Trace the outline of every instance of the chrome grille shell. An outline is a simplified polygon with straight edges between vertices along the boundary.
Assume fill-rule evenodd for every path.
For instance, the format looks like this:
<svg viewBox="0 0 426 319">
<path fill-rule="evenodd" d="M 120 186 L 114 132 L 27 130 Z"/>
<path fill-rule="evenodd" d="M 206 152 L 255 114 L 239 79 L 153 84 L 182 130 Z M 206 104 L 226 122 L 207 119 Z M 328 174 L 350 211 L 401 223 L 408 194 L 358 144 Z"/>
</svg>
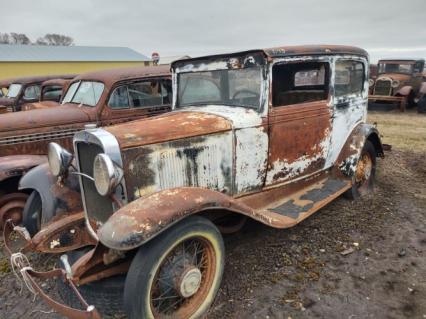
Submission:
<svg viewBox="0 0 426 319">
<path fill-rule="evenodd" d="M 81 193 L 85 214 L 87 227 L 92 236 L 97 239 L 96 231 L 92 226 L 89 221 L 93 219 L 100 214 L 95 212 L 95 208 L 98 204 L 101 208 L 109 210 L 101 212 L 103 219 L 108 217 L 118 208 L 110 197 L 103 197 L 97 193 L 96 188 L 93 181 L 82 175 L 85 174 L 92 177 L 93 161 L 95 156 L 100 153 L 104 153 L 108 155 L 112 161 L 121 167 L 123 166 L 119 144 L 114 135 L 101 128 L 92 128 L 78 132 L 74 137 L 73 142 L 76 161 L 79 178 Z M 123 204 L 127 204 L 127 194 L 124 177 L 115 191 L 115 195 Z M 96 203 L 88 203 L 95 198 Z M 106 222 L 102 219 L 101 223 Z"/>
</svg>

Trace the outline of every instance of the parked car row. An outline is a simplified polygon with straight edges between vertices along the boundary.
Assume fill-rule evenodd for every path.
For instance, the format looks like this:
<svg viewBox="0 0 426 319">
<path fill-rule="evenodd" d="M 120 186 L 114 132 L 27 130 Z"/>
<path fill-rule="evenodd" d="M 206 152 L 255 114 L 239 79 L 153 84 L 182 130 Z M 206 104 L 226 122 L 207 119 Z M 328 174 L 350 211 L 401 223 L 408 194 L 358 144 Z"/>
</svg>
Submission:
<svg viewBox="0 0 426 319">
<path fill-rule="evenodd" d="M 399 105 L 399 109 L 403 111 L 407 108 L 412 108 L 418 105 L 420 113 L 422 109 L 421 104 L 426 94 L 426 81 L 424 75 L 424 71 L 425 59 L 415 60 L 394 59 L 390 60 L 379 60 L 377 68 L 377 79 L 370 78 L 371 94 L 369 98 L 370 102 L 389 103 L 395 103 Z"/>
<path fill-rule="evenodd" d="M 19 270 L 28 285 L 56 311 L 70 318 L 92 318 L 124 312 L 130 318 L 198 318 L 207 312 L 220 286 L 225 263 L 223 234 L 240 230 L 248 218 L 276 228 L 288 228 L 296 225 L 342 194 L 353 199 L 372 190 L 378 157 L 384 157 L 383 149 L 377 129 L 366 123 L 369 86 L 368 54 L 362 49 L 345 46 L 301 46 L 264 49 L 178 60 L 170 66 L 121 69 L 83 74 L 66 83 L 67 88 L 59 106 L 0 115 L 0 174 L 1 180 L 0 215 L 4 228 L 4 239 L 14 267 Z M 59 269 L 44 273 L 35 271 L 19 257 L 27 251 L 62 253 Z M 55 301 L 44 291 L 38 281 L 58 276 L 57 287 L 62 301 Z M 27 241 L 19 254 L 11 251 L 9 237 L 14 230 Z"/>
</svg>

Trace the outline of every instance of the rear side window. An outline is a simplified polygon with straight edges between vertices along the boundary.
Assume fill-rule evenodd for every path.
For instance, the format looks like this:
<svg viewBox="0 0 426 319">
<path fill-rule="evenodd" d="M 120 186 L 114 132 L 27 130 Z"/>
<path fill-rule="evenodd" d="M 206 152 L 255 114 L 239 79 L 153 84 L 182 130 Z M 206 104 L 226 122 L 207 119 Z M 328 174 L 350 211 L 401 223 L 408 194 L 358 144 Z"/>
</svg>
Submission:
<svg viewBox="0 0 426 319">
<path fill-rule="evenodd" d="M 108 104 L 112 109 L 139 108 L 158 106 L 170 104 L 171 98 L 171 85 L 167 81 L 157 80 L 151 80 L 147 81 L 143 81 L 131 83 L 117 87 L 114 90 L 110 97 Z"/>
<path fill-rule="evenodd" d="M 364 84 L 364 80 L 365 72 L 363 63 L 359 61 L 347 60 L 340 60 L 336 62 L 335 73 L 335 97 L 342 97 L 348 95 L 361 95 L 363 90 Z"/>
<path fill-rule="evenodd" d="M 29 86 L 24 90 L 24 94 L 23 98 L 26 99 L 30 100 L 39 99 L 40 95 L 40 86 L 36 85 L 31 85 L 33 86 Z"/>
<path fill-rule="evenodd" d="M 328 100 L 329 84 L 329 64 L 326 62 L 304 62 L 287 63 L 274 65 L 273 70 L 273 106 L 280 106 L 300 104 L 317 101 Z"/>
</svg>

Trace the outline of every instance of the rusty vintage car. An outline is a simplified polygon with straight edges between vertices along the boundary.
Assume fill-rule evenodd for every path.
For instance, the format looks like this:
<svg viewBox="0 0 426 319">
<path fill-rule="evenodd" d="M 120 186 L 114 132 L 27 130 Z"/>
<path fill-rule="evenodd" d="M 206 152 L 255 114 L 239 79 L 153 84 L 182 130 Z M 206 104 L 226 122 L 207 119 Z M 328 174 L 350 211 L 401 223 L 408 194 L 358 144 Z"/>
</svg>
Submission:
<svg viewBox="0 0 426 319">
<path fill-rule="evenodd" d="M 38 102 L 40 97 L 41 88 L 41 84 L 45 81 L 52 79 L 71 79 L 75 77 L 75 75 L 70 74 L 68 75 L 55 75 L 41 76 L 25 77 L 6 80 L 2 80 L 6 83 L 9 83 L 8 87 L 8 91 L 5 96 L 0 98 L 0 113 L 21 111 L 22 105 L 29 103 Z"/>
<path fill-rule="evenodd" d="M 369 101 L 376 103 L 385 103 L 398 104 L 401 111 L 403 111 L 407 108 L 415 107 L 421 96 L 421 89 L 423 81 L 424 83 L 423 73 L 425 61 L 424 59 L 395 59 L 391 60 L 379 60 L 378 65 L 378 75 L 375 80 L 371 79 L 370 84 L 372 93 L 369 97 Z"/>
<path fill-rule="evenodd" d="M 354 198 L 372 189 L 377 158 L 384 155 L 377 128 L 366 124 L 368 96 L 368 54 L 362 49 L 344 46 L 300 46 L 256 50 L 176 61 L 172 64 L 173 92 L 173 112 L 162 115 L 104 128 L 88 128 L 74 135 L 75 162 L 80 184 L 88 233 L 97 244 L 92 248 L 67 253 L 61 257 L 62 268 L 46 273 L 37 272 L 27 265 L 16 263 L 27 282 L 52 308 L 70 318 L 98 318 L 103 313 L 124 309 L 129 318 L 196 318 L 204 314 L 212 303 L 219 288 L 224 268 L 224 245 L 221 233 L 237 231 L 248 217 L 274 228 L 286 228 L 294 226 L 342 194 Z M 65 178 L 72 162 L 70 152 L 53 142 L 49 147 L 49 162 L 51 169 L 59 179 Z M 76 308 L 65 306 L 45 294 L 35 280 L 55 277 L 62 278 L 58 281 L 59 293 L 64 302 Z"/>
<path fill-rule="evenodd" d="M 41 84 L 39 101 L 31 103 L 24 104 L 20 110 L 27 111 L 33 109 L 38 109 L 52 107 L 60 105 L 61 100 L 68 87 L 72 80 L 70 79 L 53 79 L 45 81 Z"/>
<path fill-rule="evenodd" d="M 80 196 L 78 192 L 78 181 L 74 183 L 68 179 L 66 185 L 59 185 L 51 181 L 52 177 L 48 170 L 47 162 L 47 147 L 50 142 L 57 142 L 71 150 L 73 134 L 82 129 L 86 123 L 90 123 L 95 126 L 106 126 L 143 117 L 156 115 L 170 110 L 171 100 L 171 77 L 168 65 L 159 67 L 143 67 L 114 69 L 89 73 L 78 76 L 71 82 L 60 106 L 49 108 L 1 114 L 0 121 L 0 226 L 11 217 L 15 223 L 20 223 L 26 203 L 31 206 L 27 210 L 32 212 L 30 216 L 24 216 L 31 235 L 35 234 L 41 225 L 48 221 L 60 211 L 69 211 L 72 204 L 74 211 L 82 210 Z M 31 168 L 35 169 L 21 179 Z M 34 202 L 39 203 L 39 207 L 34 207 Z M 31 200 L 27 203 L 29 195 Z"/>
</svg>

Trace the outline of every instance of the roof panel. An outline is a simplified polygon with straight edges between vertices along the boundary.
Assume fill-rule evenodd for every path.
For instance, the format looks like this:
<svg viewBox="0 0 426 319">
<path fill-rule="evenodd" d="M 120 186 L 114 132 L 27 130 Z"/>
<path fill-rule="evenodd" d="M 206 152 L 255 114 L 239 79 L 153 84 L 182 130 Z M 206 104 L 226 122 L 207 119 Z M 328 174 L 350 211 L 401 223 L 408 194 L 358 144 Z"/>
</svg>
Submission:
<svg viewBox="0 0 426 319">
<path fill-rule="evenodd" d="M 28 45 L 8 45 L 0 44 L 0 62 L 84 62 L 104 62 L 108 61 L 131 62 L 150 61 L 151 59 L 146 56 L 126 47 L 100 47 L 78 46 L 50 46 Z"/>
</svg>

